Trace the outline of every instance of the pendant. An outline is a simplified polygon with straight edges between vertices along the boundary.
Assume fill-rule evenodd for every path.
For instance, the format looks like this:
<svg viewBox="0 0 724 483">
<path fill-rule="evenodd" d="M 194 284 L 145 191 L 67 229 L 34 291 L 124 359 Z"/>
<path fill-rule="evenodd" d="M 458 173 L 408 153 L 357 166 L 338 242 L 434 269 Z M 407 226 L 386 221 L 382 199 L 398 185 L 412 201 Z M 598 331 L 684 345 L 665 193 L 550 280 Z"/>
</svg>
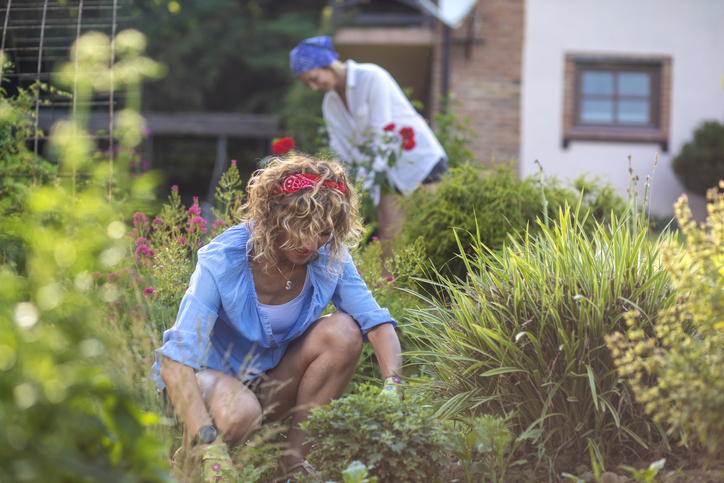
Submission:
<svg viewBox="0 0 724 483">
<path fill-rule="evenodd" d="M 292 282 L 288 280 L 287 282 L 286 280 L 286 290 L 290 290 L 292 285 Z"/>
</svg>

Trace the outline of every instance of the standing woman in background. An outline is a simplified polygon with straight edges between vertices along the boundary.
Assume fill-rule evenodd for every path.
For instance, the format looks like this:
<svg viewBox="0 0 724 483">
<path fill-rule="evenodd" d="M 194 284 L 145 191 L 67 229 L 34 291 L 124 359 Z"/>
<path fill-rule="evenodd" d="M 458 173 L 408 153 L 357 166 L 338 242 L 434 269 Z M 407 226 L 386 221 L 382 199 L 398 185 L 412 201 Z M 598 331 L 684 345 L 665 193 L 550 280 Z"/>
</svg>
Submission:
<svg viewBox="0 0 724 483">
<path fill-rule="evenodd" d="M 341 156 L 347 164 L 380 166 L 380 160 L 364 159 L 368 156 L 357 148 L 371 139 L 380 139 L 389 131 L 399 132 L 402 138 L 402 149 L 395 165 L 387 169 L 387 177 L 398 194 L 407 195 L 420 184 L 428 188 L 432 187 L 448 169 L 446 154 L 427 123 L 413 107 L 397 83 L 387 71 L 377 65 L 369 63 L 358 64 L 352 60 L 338 61 L 339 54 L 334 51 L 331 38 L 326 36 L 307 39 L 298 44 L 290 53 L 290 68 L 295 77 L 315 91 L 324 90 L 323 114 L 330 137 L 330 148 Z M 384 257 L 390 256 L 391 244 L 402 223 L 403 213 L 394 193 L 379 196 L 378 213 L 379 235 L 383 243 L 383 253 Z M 381 160 L 383 167 L 388 160 Z M 377 193 L 371 193 L 377 199 Z"/>
</svg>

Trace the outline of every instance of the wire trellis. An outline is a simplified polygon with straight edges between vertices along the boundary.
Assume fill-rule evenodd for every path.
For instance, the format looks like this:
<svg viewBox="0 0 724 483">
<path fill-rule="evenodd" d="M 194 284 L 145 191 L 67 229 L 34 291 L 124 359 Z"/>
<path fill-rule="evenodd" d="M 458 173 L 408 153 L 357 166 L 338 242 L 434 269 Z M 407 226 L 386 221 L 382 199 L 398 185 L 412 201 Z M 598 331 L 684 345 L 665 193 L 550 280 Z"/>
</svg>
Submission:
<svg viewBox="0 0 724 483">
<path fill-rule="evenodd" d="M 55 77 L 62 74 L 56 72 L 58 65 L 70 59 L 70 51 L 74 42 L 84 34 L 90 31 L 101 32 L 109 37 L 111 44 L 111 64 L 115 56 L 115 37 L 120 28 L 130 24 L 131 18 L 128 13 L 131 5 L 131 0 L 69 0 L 60 2 L 45 0 L 0 0 L 0 8 L 3 14 L 0 47 L 3 61 L 0 65 L 0 77 L 8 81 L 3 84 L 9 92 L 17 88 L 28 89 L 37 82 L 52 85 Z M 33 144 L 34 169 L 37 165 L 40 144 L 49 137 L 43 130 L 43 125 L 49 126 L 54 119 L 74 115 L 79 106 L 75 96 L 68 96 L 51 90 L 35 89 L 34 118 L 34 137 L 27 140 Z M 96 94 L 84 107 L 90 111 L 97 132 L 90 137 L 108 144 L 112 175 L 114 150 L 114 112 L 117 106 L 119 94 L 110 89 L 107 94 Z M 7 60 L 13 64 L 12 70 L 4 70 L 4 64 Z M 76 178 L 75 168 L 72 173 L 66 174 Z M 76 72 L 67 74 L 74 75 L 79 72 L 76 64 Z"/>
</svg>

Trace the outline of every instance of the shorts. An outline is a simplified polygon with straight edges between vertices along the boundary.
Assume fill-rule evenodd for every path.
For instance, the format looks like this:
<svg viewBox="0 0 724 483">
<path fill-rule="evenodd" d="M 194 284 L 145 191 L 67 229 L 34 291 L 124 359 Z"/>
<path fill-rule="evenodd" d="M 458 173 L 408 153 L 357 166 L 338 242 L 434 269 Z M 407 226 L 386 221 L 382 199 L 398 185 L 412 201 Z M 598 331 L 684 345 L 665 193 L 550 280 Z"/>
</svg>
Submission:
<svg viewBox="0 0 724 483">
<path fill-rule="evenodd" d="M 422 182 L 422 184 L 430 184 L 440 182 L 441 176 L 447 173 L 449 169 L 446 158 L 441 158 L 432 169 L 428 174 L 426 178 Z"/>
</svg>

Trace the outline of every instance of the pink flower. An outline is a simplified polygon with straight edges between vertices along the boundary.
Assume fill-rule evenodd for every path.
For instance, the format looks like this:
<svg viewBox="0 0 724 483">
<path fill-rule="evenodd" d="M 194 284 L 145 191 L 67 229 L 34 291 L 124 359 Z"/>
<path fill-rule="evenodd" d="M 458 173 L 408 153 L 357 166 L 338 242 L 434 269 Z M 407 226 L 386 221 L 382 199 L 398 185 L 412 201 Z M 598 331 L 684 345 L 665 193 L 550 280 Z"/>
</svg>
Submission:
<svg viewBox="0 0 724 483">
<path fill-rule="evenodd" d="M 154 218 L 154 219 L 152 223 L 157 226 L 163 226 L 164 224 L 163 220 L 162 220 L 159 218 Z"/>
<path fill-rule="evenodd" d="M 191 228 L 197 227 L 200 229 L 201 233 L 205 233 L 208 231 L 205 227 L 207 223 L 205 219 L 199 216 L 189 220 L 189 224 L 192 226 L 188 227 L 189 231 L 195 231 Z"/>
<path fill-rule="evenodd" d="M 372 239 L 373 242 L 379 242 L 379 238 L 375 236 L 373 236 Z"/>
<path fill-rule="evenodd" d="M 211 469 L 214 471 L 219 471 L 221 469 L 221 465 L 218 463 L 216 463 L 212 465 Z"/>
<path fill-rule="evenodd" d="M 139 312 L 135 310 L 128 314 L 130 319 L 135 323 L 145 323 L 147 319 L 146 315 L 142 312 Z"/>
<path fill-rule="evenodd" d="M 147 220 L 147 217 L 141 212 L 137 212 L 133 214 L 134 226 L 137 227 L 141 227 L 148 226 L 149 224 Z"/>
<path fill-rule="evenodd" d="M 236 160 L 231 160 L 231 165 L 235 166 L 237 162 Z"/>
<path fill-rule="evenodd" d="M 144 237 L 139 237 L 135 240 L 135 244 L 138 246 L 142 245 L 147 243 L 147 239 Z"/>
<path fill-rule="evenodd" d="M 186 211 L 187 216 L 192 217 L 196 217 L 200 216 L 201 211 L 197 203 L 195 203 Z"/>
<path fill-rule="evenodd" d="M 97 271 L 91 273 L 91 277 L 96 281 L 100 280 L 100 279 L 104 278 L 104 276 L 101 272 Z"/>
<path fill-rule="evenodd" d="M 144 285 L 147 283 L 145 279 L 141 277 L 137 276 L 133 276 L 131 279 L 131 283 L 135 285 Z"/>
<path fill-rule="evenodd" d="M 153 259 L 155 255 L 155 251 L 147 246 L 145 245 L 141 245 L 136 249 L 135 258 L 138 259 Z"/>
<path fill-rule="evenodd" d="M 185 245 L 186 243 L 186 241 L 184 237 L 179 237 L 178 239 L 178 243 L 182 245 Z"/>
<path fill-rule="evenodd" d="M 386 279 L 389 283 L 389 281 L 393 281 L 394 279 L 394 277 L 392 276 L 387 276 Z"/>
<path fill-rule="evenodd" d="M 220 227 L 225 227 L 226 225 L 225 221 L 220 219 L 216 219 L 212 225 L 212 228 L 215 230 L 219 228 Z"/>
<path fill-rule="evenodd" d="M 172 191 L 178 191 L 178 186 L 176 185 L 172 185 L 171 188 Z"/>
<path fill-rule="evenodd" d="M 119 275 L 115 273 L 109 273 L 106 279 L 107 282 L 110 283 L 118 283 L 120 279 Z"/>
<path fill-rule="evenodd" d="M 358 269 L 357 271 L 359 275 L 362 275 L 362 272 Z"/>
<path fill-rule="evenodd" d="M 148 287 L 143 290 L 143 295 L 149 297 L 153 297 L 155 294 L 155 289 L 151 287 Z"/>
</svg>

